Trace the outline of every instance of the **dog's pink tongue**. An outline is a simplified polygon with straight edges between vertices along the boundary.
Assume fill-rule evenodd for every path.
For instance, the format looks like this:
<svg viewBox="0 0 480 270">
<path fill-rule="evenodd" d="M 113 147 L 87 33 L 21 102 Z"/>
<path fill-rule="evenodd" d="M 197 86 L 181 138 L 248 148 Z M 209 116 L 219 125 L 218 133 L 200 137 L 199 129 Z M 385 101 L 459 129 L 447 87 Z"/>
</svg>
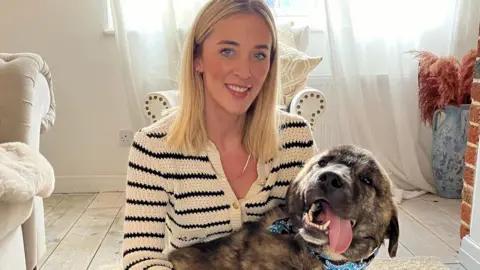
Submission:
<svg viewBox="0 0 480 270">
<path fill-rule="evenodd" d="M 336 253 L 342 253 L 346 251 L 350 245 L 353 237 L 353 234 L 351 225 L 350 220 L 346 220 L 342 219 L 333 213 L 330 207 L 325 203 L 323 206 L 325 210 L 326 220 L 330 220 L 328 237 L 329 235 L 329 244 L 332 250 Z"/>
</svg>

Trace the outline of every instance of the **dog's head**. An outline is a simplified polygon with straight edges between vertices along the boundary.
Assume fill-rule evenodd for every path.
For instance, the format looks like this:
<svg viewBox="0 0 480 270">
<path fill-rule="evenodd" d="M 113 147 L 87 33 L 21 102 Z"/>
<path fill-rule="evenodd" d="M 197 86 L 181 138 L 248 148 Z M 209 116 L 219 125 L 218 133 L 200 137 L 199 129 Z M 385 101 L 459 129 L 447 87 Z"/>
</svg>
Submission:
<svg viewBox="0 0 480 270">
<path fill-rule="evenodd" d="M 389 239 L 388 250 L 390 257 L 395 257 L 398 245 L 399 229 L 397 214 L 397 209 L 392 197 L 391 182 L 384 170 L 371 153 L 366 150 L 349 145 L 341 145 L 330 149 L 312 158 L 304 167 L 289 187 L 287 194 L 287 211 L 293 223 L 293 228 L 309 246 L 318 252 L 327 253 L 331 259 L 356 261 L 368 257 L 379 246 L 384 243 L 384 239 Z"/>
</svg>

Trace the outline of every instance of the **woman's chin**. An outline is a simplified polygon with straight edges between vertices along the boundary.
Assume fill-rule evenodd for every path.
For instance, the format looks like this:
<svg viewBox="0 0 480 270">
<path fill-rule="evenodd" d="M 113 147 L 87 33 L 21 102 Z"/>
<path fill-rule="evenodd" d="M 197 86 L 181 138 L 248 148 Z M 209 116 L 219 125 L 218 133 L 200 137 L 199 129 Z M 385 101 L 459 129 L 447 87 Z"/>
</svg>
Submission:
<svg viewBox="0 0 480 270">
<path fill-rule="evenodd" d="M 210 93 L 207 95 L 211 97 L 209 99 L 207 96 L 207 106 L 209 107 L 216 108 L 213 110 L 218 112 L 223 111 L 229 115 L 236 116 L 240 116 L 246 114 L 248 110 L 252 105 L 254 101 L 253 92 L 249 90 L 242 93 L 236 92 L 226 88 L 224 92 Z"/>
<path fill-rule="evenodd" d="M 226 108 L 225 111 L 229 114 L 233 116 L 241 116 L 246 114 L 248 110 L 248 107 L 230 107 L 231 108 Z"/>
<path fill-rule="evenodd" d="M 234 101 L 230 100 L 229 102 L 225 102 L 221 104 L 221 106 L 226 113 L 233 116 L 238 116 L 245 115 L 252 104 L 253 103 L 246 100 L 242 102 Z"/>
</svg>

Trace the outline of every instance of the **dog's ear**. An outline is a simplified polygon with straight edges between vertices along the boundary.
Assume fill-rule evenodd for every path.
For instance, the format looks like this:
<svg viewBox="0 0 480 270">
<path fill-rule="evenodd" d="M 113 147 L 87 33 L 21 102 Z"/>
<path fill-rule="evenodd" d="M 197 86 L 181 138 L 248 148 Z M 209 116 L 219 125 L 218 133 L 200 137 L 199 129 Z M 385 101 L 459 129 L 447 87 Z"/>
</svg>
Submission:
<svg viewBox="0 0 480 270">
<path fill-rule="evenodd" d="M 398 249 L 399 233 L 400 233 L 399 229 L 398 216 L 397 211 L 398 210 L 394 209 L 392 215 L 389 225 L 386 232 L 386 236 L 389 240 L 388 251 L 390 257 L 392 258 L 396 257 L 397 249 Z"/>
</svg>

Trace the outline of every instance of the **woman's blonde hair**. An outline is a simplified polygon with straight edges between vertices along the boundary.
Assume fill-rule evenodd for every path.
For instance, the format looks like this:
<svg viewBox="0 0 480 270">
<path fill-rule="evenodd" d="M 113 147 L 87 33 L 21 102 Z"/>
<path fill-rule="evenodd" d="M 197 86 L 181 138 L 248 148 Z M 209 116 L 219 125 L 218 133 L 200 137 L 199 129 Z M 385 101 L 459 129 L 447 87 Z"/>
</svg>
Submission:
<svg viewBox="0 0 480 270">
<path fill-rule="evenodd" d="M 212 0 L 202 8 L 194 21 L 185 41 L 179 78 L 180 102 L 166 143 L 170 146 L 188 152 L 197 152 L 205 147 L 208 140 L 205 123 L 205 111 L 204 88 L 202 75 L 194 70 L 194 59 L 201 55 L 203 44 L 217 22 L 227 17 L 240 13 L 253 13 L 263 18 L 271 30 L 272 38 L 270 69 L 265 81 L 256 99 L 247 112 L 246 123 L 243 136 L 243 142 L 247 152 L 257 159 L 266 161 L 274 157 L 278 150 L 278 123 L 276 115 L 276 110 L 279 98 L 278 87 L 278 64 L 277 35 L 273 16 L 270 10 L 263 0 Z"/>
</svg>

